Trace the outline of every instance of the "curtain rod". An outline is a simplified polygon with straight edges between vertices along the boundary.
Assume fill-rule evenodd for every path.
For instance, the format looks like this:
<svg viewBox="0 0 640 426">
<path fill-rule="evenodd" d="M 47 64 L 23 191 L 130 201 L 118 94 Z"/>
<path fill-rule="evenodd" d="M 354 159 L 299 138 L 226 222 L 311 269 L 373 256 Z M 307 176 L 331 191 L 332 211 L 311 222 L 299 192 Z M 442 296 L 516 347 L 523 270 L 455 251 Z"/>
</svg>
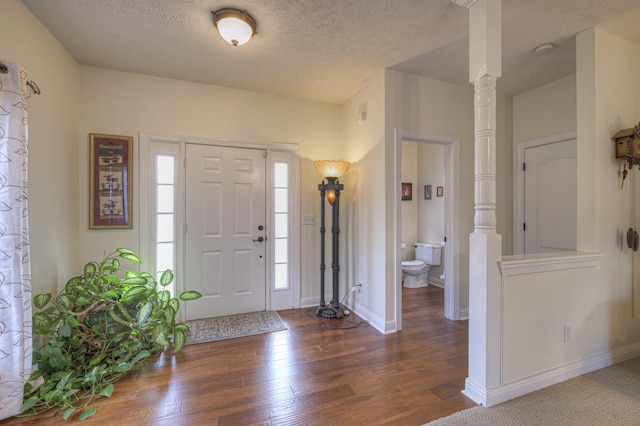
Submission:
<svg viewBox="0 0 640 426">
<path fill-rule="evenodd" d="M 36 83 L 32 80 L 29 80 L 25 83 L 33 94 L 40 95 L 41 91 Z M 1 63 L 0 64 L 0 73 L 4 74 L 8 74 L 9 73 L 9 69 L 8 68 L 5 64 Z"/>
</svg>

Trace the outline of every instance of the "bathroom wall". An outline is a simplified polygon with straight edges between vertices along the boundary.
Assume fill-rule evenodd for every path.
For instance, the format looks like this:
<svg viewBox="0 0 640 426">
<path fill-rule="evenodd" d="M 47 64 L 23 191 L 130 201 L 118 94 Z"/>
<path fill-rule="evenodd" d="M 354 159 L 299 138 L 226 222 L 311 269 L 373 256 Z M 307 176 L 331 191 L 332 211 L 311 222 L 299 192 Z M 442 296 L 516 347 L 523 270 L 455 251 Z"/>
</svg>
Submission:
<svg viewBox="0 0 640 426">
<path fill-rule="evenodd" d="M 407 244 L 407 248 L 401 251 L 401 261 L 415 259 L 415 250 L 413 246 L 418 239 L 418 206 L 421 193 L 418 189 L 421 188 L 418 182 L 418 165 L 417 158 L 418 146 L 422 143 L 404 141 L 402 148 L 402 183 L 412 183 L 412 200 L 403 200 L 401 204 L 402 218 L 402 242 Z"/>
<path fill-rule="evenodd" d="M 425 143 L 419 143 L 417 150 L 417 167 L 419 195 L 417 214 L 418 219 L 417 230 L 418 241 L 422 242 L 439 244 L 444 240 L 445 224 L 445 205 L 444 200 L 447 193 L 445 189 L 444 175 L 445 147 L 441 145 Z M 445 285 L 439 278 L 444 270 L 444 255 L 440 264 L 429 269 L 429 282 L 438 285 Z M 431 185 L 431 200 L 424 200 L 424 185 Z M 443 187 L 443 196 L 437 197 L 437 190 L 439 186 Z"/>
<path fill-rule="evenodd" d="M 437 197 L 437 186 L 444 186 L 444 170 L 445 150 L 444 146 L 420 142 L 404 141 L 402 149 L 402 182 L 412 183 L 412 200 L 401 202 L 402 218 L 402 241 L 407 244 L 407 248 L 402 251 L 401 260 L 408 260 L 415 259 L 415 251 L 414 242 L 437 243 L 442 242 L 444 238 L 445 222 L 445 215 L 444 196 Z M 443 264 L 430 268 L 429 275 L 429 280 L 439 285 L 445 285 L 439 278 L 444 269 Z M 425 200 L 425 185 L 431 185 L 431 200 Z"/>
</svg>

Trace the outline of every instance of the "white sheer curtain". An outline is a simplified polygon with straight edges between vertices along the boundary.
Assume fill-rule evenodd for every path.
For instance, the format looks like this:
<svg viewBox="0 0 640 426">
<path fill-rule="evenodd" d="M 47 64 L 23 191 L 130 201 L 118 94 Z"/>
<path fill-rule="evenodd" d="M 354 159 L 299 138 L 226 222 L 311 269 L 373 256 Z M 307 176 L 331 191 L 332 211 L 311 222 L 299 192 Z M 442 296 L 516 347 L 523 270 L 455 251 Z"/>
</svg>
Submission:
<svg viewBox="0 0 640 426">
<path fill-rule="evenodd" d="M 19 65 L 0 60 L 0 420 L 20 413 L 23 396 L 23 387 L 31 372 L 32 336 L 30 267 L 27 212 L 27 135 L 26 72 Z"/>
</svg>

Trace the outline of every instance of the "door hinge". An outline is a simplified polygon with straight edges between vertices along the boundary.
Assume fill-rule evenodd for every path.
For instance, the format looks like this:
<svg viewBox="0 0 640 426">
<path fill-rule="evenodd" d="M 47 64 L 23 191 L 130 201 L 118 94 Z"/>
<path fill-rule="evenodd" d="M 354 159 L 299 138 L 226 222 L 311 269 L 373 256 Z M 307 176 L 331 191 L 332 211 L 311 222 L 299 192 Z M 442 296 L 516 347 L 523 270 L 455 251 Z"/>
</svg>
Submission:
<svg viewBox="0 0 640 426">
<path fill-rule="evenodd" d="M 186 235 L 187 233 L 187 224 L 183 224 L 183 234 Z"/>
<path fill-rule="evenodd" d="M 523 231 L 526 231 L 526 223 L 523 222 Z"/>
<path fill-rule="evenodd" d="M 523 162 L 522 165 L 522 170 L 525 171 L 526 171 L 526 163 Z"/>
<path fill-rule="evenodd" d="M 267 158 L 268 152 L 267 150 L 263 150 L 262 153 L 263 158 Z"/>
<path fill-rule="evenodd" d="M 184 169 L 188 168 L 187 167 L 187 158 L 184 158 L 183 165 Z"/>
</svg>

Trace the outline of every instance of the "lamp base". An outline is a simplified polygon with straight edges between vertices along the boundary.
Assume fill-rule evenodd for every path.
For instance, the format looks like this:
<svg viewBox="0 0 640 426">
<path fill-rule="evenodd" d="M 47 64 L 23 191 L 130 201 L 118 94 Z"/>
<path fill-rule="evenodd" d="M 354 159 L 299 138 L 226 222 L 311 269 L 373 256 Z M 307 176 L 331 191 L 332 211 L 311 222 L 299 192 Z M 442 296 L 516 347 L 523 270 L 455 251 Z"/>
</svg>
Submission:
<svg viewBox="0 0 640 426">
<path fill-rule="evenodd" d="M 317 316 L 321 316 L 327 319 L 341 319 L 345 317 L 344 311 L 340 305 L 337 303 L 333 305 L 330 304 L 326 306 L 321 306 L 317 308 L 316 313 Z"/>
</svg>

